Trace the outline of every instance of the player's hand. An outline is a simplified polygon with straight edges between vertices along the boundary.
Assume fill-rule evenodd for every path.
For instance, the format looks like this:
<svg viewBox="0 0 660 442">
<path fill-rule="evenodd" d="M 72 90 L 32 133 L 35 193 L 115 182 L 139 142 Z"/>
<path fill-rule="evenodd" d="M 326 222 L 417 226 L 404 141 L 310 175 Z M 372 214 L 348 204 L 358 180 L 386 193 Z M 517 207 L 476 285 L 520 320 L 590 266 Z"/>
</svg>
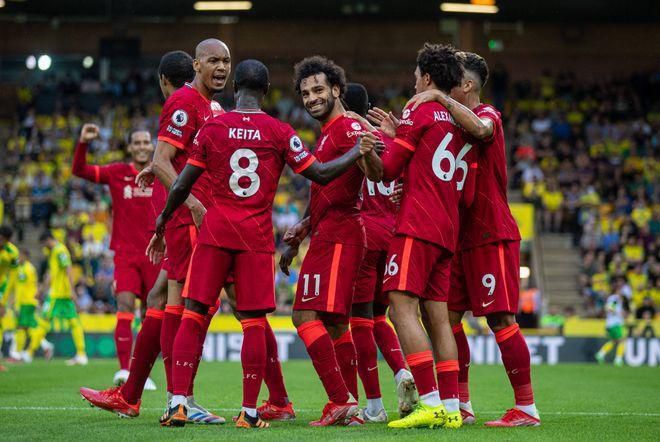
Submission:
<svg viewBox="0 0 660 442">
<path fill-rule="evenodd" d="M 353 119 L 358 121 L 366 130 L 371 131 L 375 131 L 376 129 L 367 119 L 356 113 L 352 111 L 346 111 L 344 114 L 345 117 Z"/>
<path fill-rule="evenodd" d="M 443 103 L 442 99 L 447 97 L 440 91 L 435 89 L 422 92 L 412 97 L 406 104 L 405 109 L 412 105 L 413 106 L 409 108 L 411 112 L 417 109 L 418 106 L 424 103 L 429 102 L 438 102 Z"/>
<path fill-rule="evenodd" d="M 398 210 L 400 206 L 403 194 L 403 184 L 401 183 L 396 183 L 394 187 L 394 189 L 390 197 L 390 201 L 396 205 Z"/>
<path fill-rule="evenodd" d="M 307 217 L 294 225 L 286 231 L 283 237 L 283 242 L 291 247 L 298 248 L 300 244 L 309 234 L 311 229 L 311 225 L 309 217 Z"/>
<path fill-rule="evenodd" d="M 201 227 L 204 217 L 207 211 L 203 204 L 197 200 L 190 203 L 186 202 L 186 204 L 190 210 L 195 224 L 198 229 Z"/>
<path fill-rule="evenodd" d="M 360 154 L 363 156 L 369 153 L 375 149 L 382 152 L 384 149 L 384 145 L 381 139 L 372 133 L 368 132 L 361 136 L 360 141 Z"/>
<path fill-rule="evenodd" d="M 155 175 L 153 171 L 152 164 L 147 165 L 142 171 L 139 172 L 135 179 L 135 183 L 143 190 L 152 185 L 155 179 Z"/>
<path fill-rule="evenodd" d="M 298 247 L 294 247 L 288 246 L 282 254 L 280 258 L 279 266 L 281 270 L 284 274 L 288 276 L 290 275 L 289 270 L 289 266 L 291 265 L 292 261 L 298 254 Z"/>
<path fill-rule="evenodd" d="M 100 132 L 99 127 L 90 123 L 88 123 L 83 125 L 80 136 L 79 141 L 81 143 L 88 143 L 97 138 Z"/>
<path fill-rule="evenodd" d="M 159 236 L 158 234 L 154 234 L 151 239 L 145 253 L 148 256 L 151 263 L 156 264 L 160 263 L 164 256 L 166 251 L 166 245 L 163 236 Z"/>
<path fill-rule="evenodd" d="M 386 112 L 378 107 L 374 107 L 368 111 L 367 119 L 372 122 L 378 126 L 381 132 L 388 136 L 392 138 L 396 135 L 396 129 L 400 123 L 399 119 L 394 116 L 391 112 Z"/>
</svg>

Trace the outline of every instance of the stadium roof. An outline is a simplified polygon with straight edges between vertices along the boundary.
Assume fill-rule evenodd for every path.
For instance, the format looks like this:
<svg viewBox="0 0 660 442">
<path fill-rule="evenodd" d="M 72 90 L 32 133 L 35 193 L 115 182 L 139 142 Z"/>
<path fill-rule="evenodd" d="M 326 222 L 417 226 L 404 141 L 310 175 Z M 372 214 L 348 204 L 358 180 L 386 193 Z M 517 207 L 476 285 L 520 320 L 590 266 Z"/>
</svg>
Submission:
<svg viewBox="0 0 660 442">
<path fill-rule="evenodd" d="M 261 19 L 317 19 L 332 18 L 336 19 L 348 17 L 367 19 L 422 19 L 450 17 L 477 18 L 499 21 L 593 22 L 597 21 L 618 22 L 660 22 L 660 0 L 534 0 L 498 0 L 499 13 L 494 15 L 455 14 L 440 12 L 440 0 L 416 0 L 412 1 L 390 0 L 251 0 L 252 7 L 249 11 L 233 12 L 200 12 L 193 9 L 194 0 L 5 0 L 5 7 L 0 9 L 0 18 L 24 21 L 51 19 L 56 17 L 82 21 L 93 21 L 130 16 L 157 21 L 159 17 L 168 18 L 197 16 L 202 17 L 211 17 L 219 15 L 231 15 Z M 468 2 L 468 0 L 445 0 L 455 2 Z"/>
</svg>

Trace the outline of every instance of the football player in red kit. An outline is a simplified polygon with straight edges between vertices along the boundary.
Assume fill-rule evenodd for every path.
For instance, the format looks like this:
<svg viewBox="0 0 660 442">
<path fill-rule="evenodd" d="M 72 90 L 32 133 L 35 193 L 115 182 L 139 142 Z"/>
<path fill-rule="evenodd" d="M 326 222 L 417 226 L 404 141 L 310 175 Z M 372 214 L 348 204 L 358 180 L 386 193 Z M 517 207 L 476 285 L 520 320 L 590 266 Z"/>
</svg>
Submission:
<svg viewBox="0 0 660 442">
<path fill-rule="evenodd" d="M 135 183 L 135 177 L 149 162 L 154 149 L 149 131 L 143 130 L 136 130 L 131 133 L 128 151 L 131 156 L 131 163 L 119 162 L 101 166 L 87 164 L 87 153 L 89 144 L 99 136 L 99 128 L 92 124 L 85 124 L 82 129 L 79 141 L 74 154 L 72 170 L 74 175 L 96 183 L 108 185 L 111 193 L 113 222 L 110 249 L 114 251 L 114 264 L 115 294 L 117 305 L 117 322 L 115 332 L 115 342 L 120 369 L 115 375 L 114 383 L 123 384 L 128 377 L 129 364 L 133 343 L 132 323 L 134 316 L 136 296 L 145 304 L 148 292 L 154 284 L 160 268 L 150 262 L 144 253 L 149 242 L 151 235 L 148 229 L 153 187 L 140 188 Z"/>
<path fill-rule="evenodd" d="M 173 354 L 174 366 L 173 374 L 174 394 L 164 425 L 181 427 L 187 421 L 186 392 L 195 366 L 198 362 L 196 351 L 188 343 L 198 341 L 205 331 L 204 323 L 209 307 L 214 305 L 230 271 L 235 275 L 235 311 L 243 326 L 244 336 L 241 358 L 243 369 L 243 406 L 235 425 L 242 428 L 265 428 L 270 425 L 259 418 L 256 403 L 266 367 L 266 343 L 265 332 L 266 314 L 275 310 L 274 283 L 274 243 L 272 223 L 272 206 L 279 178 L 286 163 L 296 172 L 324 185 L 350 169 L 363 153 L 358 144 L 337 160 L 321 163 L 309 152 L 291 127 L 265 114 L 260 108 L 269 86 L 268 69 L 258 60 L 245 60 L 237 66 L 234 83 L 237 105 L 235 110 L 210 120 L 197 135 L 187 166 L 173 185 L 165 207 L 157 222 L 157 234 L 161 235 L 172 215 L 188 196 L 194 184 L 205 171 L 212 184 L 212 200 L 205 218 L 189 269 L 184 290 L 186 304 L 181 325 L 176 337 Z"/>
<path fill-rule="evenodd" d="M 384 291 L 389 292 L 390 314 L 420 395 L 419 404 L 409 416 L 387 424 L 393 428 L 409 428 L 422 426 L 456 428 L 461 427 L 458 392 L 458 364 L 456 348 L 449 322 L 447 306 L 450 264 L 458 242 L 459 208 L 462 202 L 462 191 L 469 173 L 468 158 L 471 148 L 445 108 L 437 103 L 426 103 L 413 112 L 410 108 L 404 109 L 394 140 L 387 141 L 387 148 L 382 157 L 383 179 L 390 180 L 398 177 L 403 173 L 403 197 L 397 218 L 396 233 L 389 248 L 387 273 L 383 286 Z M 425 44 L 418 54 L 415 75 L 417 92 L 433 89 L 448 91 L 460 85 L 462 70 L 457 52 L 450 46 Z M 433 348 L 432 353 L 418 317 L 420 306 L 429 318 L 427 331 Z"/>
<path fill-rule="evenodd" d="M 362 423 L 360 419 L 354 419 L 357 414 L 357 356 L 349 326 L 349 319 L 355 282 L 366 244 L 364 229 L 360 214 L 360 192 L 364 176 L 361 168 L 377 159 L 376 151 L 371 151 L 346 173 L 328 185 L 312 184 L 309 211 L 310 218 L 308 231 L 311 235 L 311 244 L 301 266 L 292 319 L 328 395 L 329 401 L 324 408 L 320 419 L 310 424 L 314 426 L 324 426 L 342 423 Z M 346 83 L 344 70 L 326 57 L 315 56 L 304 59 L 295 66 L 294 85 L 308 113 L 322 124 L 321 133 L 315 153 L 319 161 L 326 162 L 333 160 L 351 149 L 361 135 L 374 143 L 378 141 L 377 137 L 367 132 L 358 121 L 344 116 L 345 110 L 340 99 L 345 91 Z M 296 245 L 287 247 L 280 260 L 280 266 L 287 275 L 289 264 L 298 251 Z M 371 169 L 378 169 L 376 163 Z"/>
<path fill-rule="evenodd" d="M 531 378 L 529 350 L 516 322 L 515 315 L 518 307 L 519 285 L 519 251 L 520 233 L 507 203 L 507 179 L 506 152 L 501 115 L 494 107 L 480 102 L 480 93 L 488 78 L 488 67 L 486 61 L 476 53 L 463 52 L 464 74 L 461 87 L 455 89 L 448 95 L 440 91 L 428 91 L 414 97 L 409 104 L 413 108 L 424 102 L 437 101 L 448 109 L 455 121 L 475 139 L 478 168 L 474 200 L 461 221 L 461 236 L 458 253 L 452 268 L 452 279 L 449 302 L 450 318 L 457 344 L 460 364 L 459 381 L 462 413 L 466 421 L 471 423 L 475 420 L 469 397 L 468 378 L 470 351 L 461 323 L 464 312 L 471 309 L 475 316 L 485 316 L 499 346 L 506 371 L 514 391 L 515 407 L 506 412 L 501 419 L 485 423 L 489 426 L 540 426 L 540 418 L 535 406 Z"/>
</svg>

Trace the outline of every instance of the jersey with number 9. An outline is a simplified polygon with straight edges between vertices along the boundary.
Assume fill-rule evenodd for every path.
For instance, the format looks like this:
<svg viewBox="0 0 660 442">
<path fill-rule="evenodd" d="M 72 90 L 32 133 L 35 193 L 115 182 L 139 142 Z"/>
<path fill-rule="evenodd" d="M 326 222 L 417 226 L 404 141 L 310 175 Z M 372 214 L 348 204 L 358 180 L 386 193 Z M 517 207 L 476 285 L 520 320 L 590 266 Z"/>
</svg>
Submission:
<svg viewBox="0 0 660 442">
<path fill-rule="evenodd" d="M 230 249 L 274 253 L 274 246 L 272 219 L 272 206 L 280 176 L 286 163 L 298 174 L 315 162 L 315 157 L 310 153 L 290 126 L 260 111 L 243 112 L 233 111 L 211 119 L 200 131 L 193 142 L 193 149 L 188 163 L 205 169 L 211 181 L 211 203 L 200 230 L 198 242 Z"/>
<path fill-rule="evenodd" d="M 469 165 L 472 161 L 472 145 L 465 141 L 463 132 L 454 122 L 448 111 L 438 103 L 426 103 L 421 105 L 414 111 L 405 108 L 394 140 L 387 143 L 387 150 L 383 155 L 384 179 L 395 179 L 403 172 L 403 196 L 397 220 L 396 233 L 409 236 L 431 242 L 453 252 L 457 245 L 459 230 L 459 203 L 470 169 Z"/>
</svg>

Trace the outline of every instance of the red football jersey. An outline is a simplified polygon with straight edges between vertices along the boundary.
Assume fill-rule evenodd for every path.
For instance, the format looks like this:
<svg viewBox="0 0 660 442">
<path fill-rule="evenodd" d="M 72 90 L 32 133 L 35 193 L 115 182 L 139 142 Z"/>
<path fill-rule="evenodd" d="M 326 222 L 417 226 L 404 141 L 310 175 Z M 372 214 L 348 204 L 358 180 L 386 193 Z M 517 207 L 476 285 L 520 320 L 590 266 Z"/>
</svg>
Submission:
<svg viewBox="0 0 660 442">
<path fill-rule="evenodd" d="M 208 119 L 224 112 L 218 102 L 209 100 L 190 84 L 186 84 L 174 92 L 166 101 L 160 116 L 159 125 L 158 140 L 166 142 L 176 147 L 177 151 L 172 161 L 172 165 L 178 174 L 182 171 L 190 154 L 194 137 Z M 194 186 L 192 193 L 206 208 L 209 203 L 210 185 L 208 178 L 204 173 Z M 187 207 L 181 206 L 173 215 L 172 219 L 168 225 L 173 227 L 186 224 L 193 224 L 192 215 Z M 155 193 L 155 212 L 160 213 L 164 207 L 167 193 L 159 181 Z"/>
<path fill-rule="evenodd" d="M 211 203 L 205 216 L 198 239 L 202 243 L 230 249 L 273 253 L 275 249 L 272 221 L 272 207 L 280 176 L 287 162 L 297 174 L 303 171 L 315 161 L 315 157 L 310 153 L 290 126 L 260 111 L 231 111 L 209 121 L 195 138 L 193 150 L 188 163 L 205 169 L 212 185 Z"/>
<path fill-rule="evenodd" d="M 354 165 L 338 178 L 325 185 L 312 183 L 311 188 L 310 207 L 311 235 L 314 239 L 337 243 L 366 246 L 364 229 L 360 213 L 361 202 L 360 195 L 364 174 L 358 166 Z M 326 162 L 336 159 L 354 147 L 360 134 L 365 132 L 360 123 L 341 114 L 323 126 L 319 142 L 314 154 L 319 161 Z"/>
<path fill-rule="evenodd" d="M 387 182 L 380 182 L 376 183 L 365 178 L 362 190 L 362 209 L 361 213 L 365 229 L 368 250 L 372 250 L 387 251 L 390 242 L 393 235 L 396 222 L 396 214 L 397 210 L 396 206 L 390 199 L 394 189 L 395 181 Z"/>
<path fill-rule="evenodd" d="M 461 234 L 460 249 L 466 249 L 503 240 L 521 240 L 519 230 L 508 205 L 507 192 L 507 174 L 505 144 L 501 114 L 493 107 L 486 104 L 481 104 L 472 110 L 479 118 L 488 118 L 493 121 L 494 131 L 491 138 L 482 142 L 475 142 L 475 154 L 478 166 L 475 187 L 474 199 L 461 222 Z"/>
<path fill-rule="evenodd" d="M 151 236 L 148 228 L 152 215 L 151 207 L 153 187 L 150 186 L 143 190 L 135 184 L 135 177 L 139 173 L 132 163 L 114 163 L 102 166 L 96 165 L 88 165 L 86 159 L 88 144 L 79 143 L 75 151 L 72 170 L 74 175 L 96 183 L 109 185 L 112 201 L 112 230 L 110 248 L 117 253 L 138 253 L 142 255 L 146 249 Z"/>
<path fill-rule="evenodd" d="M 403 196 L 397 220 L 396 232 L 433 243 L 453 252 L 457 246 L 459 231 L 459 206 L 461 195 L 469 170 L 471 144 L 465 143 L 463 130 L 457 127 L 448 111 L 438 103 L 427 103 L 420 105 L 415 111 L 405 108 L 394 141 L 387 141 L 388 147 L 382 157 L 385 174 L 384 179 L 396 179 L 403 171 Z"/>
</svg>

